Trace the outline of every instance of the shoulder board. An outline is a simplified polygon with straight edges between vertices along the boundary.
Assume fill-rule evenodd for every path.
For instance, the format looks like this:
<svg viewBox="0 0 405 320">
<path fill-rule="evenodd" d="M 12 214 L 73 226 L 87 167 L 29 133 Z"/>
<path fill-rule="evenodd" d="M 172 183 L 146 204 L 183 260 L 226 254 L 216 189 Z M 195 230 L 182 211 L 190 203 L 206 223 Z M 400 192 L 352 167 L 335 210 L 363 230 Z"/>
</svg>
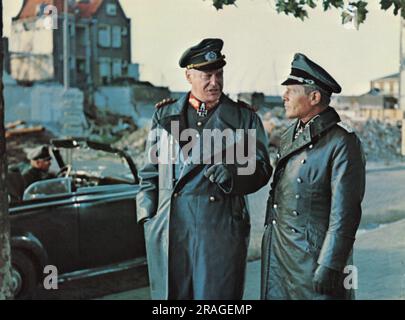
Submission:
<svg viewBox="0 0 405 320">
<path fill-rule="evenodd" d="M 177 99 L 169 98 L 167 98 L 155 104 L 155 108 L 157 108 L 158 109 L 163 107 L 174 103 L 177 102 Z"/>
<path fill-rule="evenodd" d="M 258 110 L 258 108 L 254 106 L 252 106 L 244 102 L 245 101 L 238 100 L 237 103 L 240 107 L 249 109 L 250 110 L 254 112 L 257 112 Z"/>
<path fill-rule="evenodd" d="M 354 131 L 354 129 L 348 124 L 344 122 L 338 122 L 337 125 L 339 126 L 349 133 L 353 133 Z"/>
</svg>

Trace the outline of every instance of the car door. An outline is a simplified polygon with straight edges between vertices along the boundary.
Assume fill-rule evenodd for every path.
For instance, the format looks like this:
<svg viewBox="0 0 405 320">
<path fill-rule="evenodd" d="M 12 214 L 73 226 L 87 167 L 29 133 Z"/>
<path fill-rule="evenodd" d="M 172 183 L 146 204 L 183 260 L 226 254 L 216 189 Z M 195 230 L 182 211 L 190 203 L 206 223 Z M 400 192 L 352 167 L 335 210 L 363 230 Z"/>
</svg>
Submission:
<svg viewBox="0 0 405 320">
<path fill-rule="evenodd" d="M 145 256 L 145 250 L 143 228 L 136 223 L 136 211 L 135 198 L 139 187 L 136 185 L 119 184 L 121 185 L 111 185 L 81 188 L 77 190 L 77 196 L 76 200 L 79 214 L 79 253 L 82 264 L 82 268 L 93 268 L 117 263 Z"/>
<path fill-rule="evenodd" d="M 48 258 L 47 264 L 56 266 L 59 274 L 74 271 L 80 267 L 79 250 L 78 210 L 75 204 L 75 198 L 69 187 L 71 183 L 70 179 L 53 179 L 38 182 L 30 186 L 26 191 L 25 195 L 28 195 L 22 202 L 10 208 L 11 232 L 12 239 L 24 237 L 29 234 L 38 239 L 45 251 Z M 32 191 L 31 198 L 29 193 L 30 189 Z M 45 189 L 49 193 L 44 193 Z"/>
</svg>

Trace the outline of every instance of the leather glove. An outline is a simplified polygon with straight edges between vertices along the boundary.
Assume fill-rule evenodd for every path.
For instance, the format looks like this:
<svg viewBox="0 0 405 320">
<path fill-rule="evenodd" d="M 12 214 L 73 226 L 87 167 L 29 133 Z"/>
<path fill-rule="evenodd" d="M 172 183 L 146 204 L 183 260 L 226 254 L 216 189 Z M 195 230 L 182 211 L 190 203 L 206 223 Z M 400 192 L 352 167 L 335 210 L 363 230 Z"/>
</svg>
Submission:
<svg viewBox="0 0 405 320">
<path fill-rule="evenodd" d="M 341 273 L 337 271 L 321 265 L 319 265 L 316 270 L 313 279 L 313 287 L 316 292 L 323 295 L 336 295 L 337 291 L 340 291 L 341 287 L 340 281 L 341 277 Z"/>
<path fill-rule="evenodd" d="M 221 189 L 225 189 L 225 191 L 229 191 L 232 187 L 232 174 L 230 170 L 225 164 L 219 163 L 220 164 L 215 164 L 210 167 L 205 171 L 204 176 L 209 179 L 212 183 L 214 183 L 218 184 L 221 188 Z"/>
</svg>

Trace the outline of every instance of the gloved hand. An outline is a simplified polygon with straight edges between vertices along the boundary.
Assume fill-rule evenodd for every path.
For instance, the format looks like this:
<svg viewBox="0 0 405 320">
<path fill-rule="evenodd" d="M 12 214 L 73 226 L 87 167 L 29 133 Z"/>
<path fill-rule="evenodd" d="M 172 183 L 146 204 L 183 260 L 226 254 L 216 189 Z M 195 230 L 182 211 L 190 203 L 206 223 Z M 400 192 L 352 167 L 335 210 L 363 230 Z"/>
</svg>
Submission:
<svg viewBox="0 0 405 320">
<path fill-rule="evenodd" d="M 335 295 L 341 288 L 341 273 L 337 271 L 321 265 L 319 265 L 316 270 L 313 279 L 313 287 L 316 292 L 320 294 L 327 295 Z"/>
<path fill-rule="evenodd" d="M 205 171 L 204 176 L 209 179 L 212 183 L 216 183 L 222 187 L 224 187 L 227 189 L 231 188 L 232 184 L 232 174 L 230 170 L 225 164 L 219 163 L 220 164 L 215 164 L 210 167 Z"/>
</svg>

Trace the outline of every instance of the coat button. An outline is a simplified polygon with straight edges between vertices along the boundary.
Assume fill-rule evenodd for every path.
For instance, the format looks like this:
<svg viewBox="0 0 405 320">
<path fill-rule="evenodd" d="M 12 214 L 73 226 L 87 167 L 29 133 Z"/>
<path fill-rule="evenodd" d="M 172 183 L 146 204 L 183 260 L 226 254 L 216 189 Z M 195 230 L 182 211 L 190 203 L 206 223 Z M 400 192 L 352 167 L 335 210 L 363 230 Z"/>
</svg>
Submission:
<svg viewBox="0 0 405 320">
<path fill-rule="evenodd" d="M 277 158 L 280 158 L 281 157 L 280 153 L 277 153 Z"/>
<path fill-rule="evenodd" d="M 272 220 L 272 225 L 276 225 L 277 224 L 276 220 Z"/>
<path fill-rule="evenodd" d="M 313 144 L 311 144 L 310 146 L 309 144 L 309 149 L 313 149 Z"/>
<path fill-rule="evenodd" d="M 202 122 L 200 121 L 198 121 L 197 123 L 197 127 L 198 125 L 199 127 L 202 126 Z"/>
<path fill-rule="evenodd" d="M 299 214 L 295 209 L 292 213 L 294 216 L 298 216 Z"/>
<path fill-rule="evenodd" d="M 278 205 L 276 204 L 274 204 L 273 207 L 275 209 L 277 209 Z"/>
<path fill-rule="evenodd" d="M 303 182 L 301 178 L 297 178 L 297 182 L 300 183 L 302 183 Z"/>
<path fill-rule="evenodd" d="M 298 232 L 297 231 L 296 229 L 292 228 L 291 227 L 291 232 L 294 233 Z"/>
<path fill-rule="evenodd" d="M 296 194 L 295 197 L 296 199 L 300 199 L 300 195 L 298 194 Z"/>
<path fill-rule="evenodd" d="M 178 197 L 178 193 L 174 193 L 173 196 L 175 198 L 177 198 Z"/>
<path fill-rule="evenodd" d="M 304 160 L 303 158 L 301 161 L 301 164 L 305 164 L 306 162 L 305 158 Z"/>
<path fill-rule="evenodd" d="M 210 196 L 209 199 L 210 202 L 215 202 L 216 200 L 217 199 L 213 196 Z"/>
<path fill-rule="evenodd" d="M 196 134 L 196 138 L 199 138 L 201 136 L 198 134 Z"/>
</svg>

